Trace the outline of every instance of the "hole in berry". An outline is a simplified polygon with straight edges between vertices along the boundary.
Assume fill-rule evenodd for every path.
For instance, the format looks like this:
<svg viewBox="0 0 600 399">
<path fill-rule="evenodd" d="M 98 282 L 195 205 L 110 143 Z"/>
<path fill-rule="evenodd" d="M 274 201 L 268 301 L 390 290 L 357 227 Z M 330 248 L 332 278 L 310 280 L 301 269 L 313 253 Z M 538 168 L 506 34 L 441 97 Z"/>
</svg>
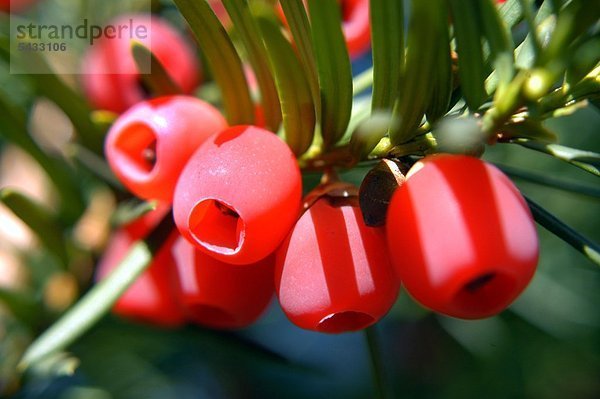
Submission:
<svg viewBox="0 0 600 399">
<path fill-rule="evenodd" d="M 197 241 L 206 248 L 218 253 L 228 255 L 235 254 L 241 247 L 244 241 L 245 227 L 243 220 L 235 210 L 231 207 L 218 200 L 209 199 L 201 201 L 195 205 L 190 214 L 189 221 L 190 232 Z"/>
<path fill-rule="evenodd" d="M 495 273 L 488 273 L 476 278 L 465 284 L 464 289 L 465 290 L 470 293 L 474 293 L 483 288 L 495 278 Z"/>
<path fill-rule="evenodd" d="M 157 154 L 156 150 L 157 140 L 156 136 L 152 128 L 145 124 L 141 123 L 134 123 L 122 129 L 115 143 L 116 148 L 129 168 L 133 168 L 136 172 L 146 174 L 151 172 L 156 164 L 157 160 Z"/>
<path fill-rule="evenodd" d="M 340 333 L 350 331 L 355 331 L 363 329 L 369 326 L 375 321 L 374 318 L 367 314 L 353 311 L 347 311 L 345 312 L 340 312 L 331 314 L 325 317 L 319 322 L 318 329 L 319 331 L 327 333 Z"/>
<path fill-rule="evenodd" d="M 190 318 L 202 324 L 217 327 L 226 327 L 235 325 L 236 319 L 229 313 L 218 307 L 209 305 L 189 305 L 188 308 Z"/>
<path fill-rule="evenodd" d="M 482 317 L 498 313 L 506 307 L 514 297 L 515 283 L 514 279 L 507 275 L 500 273 L 489 272 L 478 276 L 465 283 L 455 296 L 453 302 L 454 307 L 468 316 L 470 314 L 474 317 Z"/>
</svg>

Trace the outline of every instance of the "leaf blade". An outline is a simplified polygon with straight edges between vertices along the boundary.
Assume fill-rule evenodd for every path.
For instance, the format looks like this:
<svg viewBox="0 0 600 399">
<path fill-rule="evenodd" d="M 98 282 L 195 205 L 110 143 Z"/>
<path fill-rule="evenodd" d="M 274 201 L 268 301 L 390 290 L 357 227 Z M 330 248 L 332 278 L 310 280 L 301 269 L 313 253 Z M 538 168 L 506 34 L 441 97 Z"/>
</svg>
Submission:
<svg viewBox="0 0 600 399">
<path fill-rule="evenodd" d="M 395 146 L 409 141 L 417 134 L 416 130 L 422 121 L 432 91 L 435 69 L 435 62 L 440 50 L 439 41 L 442 36 L 441 29 L 447 29 L 446 9 L 444 0 L 435 0 L 428 2 L 414 0 L 411 4 L 411 15 L 408 29 L 407 42 L 406 68 L 402 81 L 402 87 L 394 108 L 394 115 L 399 121 L 397 128 L 390 130 L 390 140 Z"/>
<path fill-rule="evenodd" d="M 453 77 L 451 49 L 449 31 L 447 28 L 443 29 L 443 25 L 438 28 L 437 33 L 439 36 L 436 40 L 440 49 L 436 54 L 436 60 L 434 61 L 433 84 L 431 95 L 425 113 L 430 124 L 434 123 L 444 116 L 448 110 L 452 96 L 453 86 Z M 444 21 L 449 17 L 445 12 Z"/>
<path fill-rule="evenodd" d="M 600 177 L 600 154 L 593 152 L 580 150 L 556 144 L 539 142 L 526 139 L 517 139 L 512 142 L 514 142 L 530 149 L 547 154 L 561 160 L 571 164 L 592 174 Z"/>
<path fill-rule="evenodd" d="M 182 94 L 182 90 L 171 78 L 162 64 L 149 48 L 140 42 L 136 41 L 132 41 L 131 48 L 132 55 L 140 73 L 140 77 L 149 89 L 157 96 L 161 96 Z M 150 72 L 148 73 L 141 73 L 143 72 Z M 145 71 L 149 68 L 149 71 Z"/>
<path fill-rule="evenodd" d="M 483 103 L 486 95 L 484 85 L 485 77 L 485 66 L 481 41 L 482 33 L 478 21 L 478 10 L 479 6 L 476 0 L 449 0 L 454 25 L 457 51 L 458 57 L 459 73 L 463 95 L 468 106 L 471 111 L 476 111 Z"/>
<path fill-rule="evenodd" d="M 221 89 L 225 111 L 229 123 L 233 125 L 242 124 L 252 124 L 254 120 L 254 108 L 244 73 L 241 61 L 227 33 L 208 4 L 205 0 L 174 0 L 175 4 L 188 23 L 200 47 L 204 53 L 215 80 Z"/>
<path fill-rule="evenodd" d="M 370 0 L 370 8 L 373 68 L 373 85 L 372 110 L 392 110 L 397 94 L 396 88 L 400 88 L 400 81 L 404 65 L 404 0 Z"/>
<path fill-rule="evenodd" d="M 514 61 L 514 44 L 508 27 L 501 18 L 498 10 L 492 0 L 484 0 L 480 2 L 480 12 L 484 36 L 489 44 L 491 52 L 491 61 L 498 74 L 500 86 L 499 92 L 502 92 L 504 88 L 511 80 L 514 76 L 515 72 Z"/>
<path fill-rule="evenodd" d="M 285 137 L 286 141 L 294 153 L 298 156 L 304 153 L 310 146 L 313 140 L 316 121 L 315 107 L 306 76 L 300 62 L 297 58 L 290 43 L 284 38 L 278 27 L 266 18 L 259 18 L 259 24 L 267 50 L 268 58 L 275 75 L 275 80 L 281 104 Z"/>
<path fill-rule="evenodd" d="M 507 25 L 511 29 L 523 19 L 523 11 L 519 0 L 506 0 L 499 8 L 500 15 Z"/>
<path fill-rule="evenodd" d="M 43 151 L 28 134 L 27 121 L 27 117 L 24 112 L 14 106 L 0 92 L 0 136 L 3 136 L 29 154 L 40 165 L 54 185 L 61 198 L 61 216 L 68 223 L 74 223 L 83 212 L 85 207 L 85 202 L 80 188 L 77 183 L 75 174 L 66 163 L 56 158 L 51 157 Z"/>
<path fill-rule="evenodd" d="M 317 69 L 312 40 L 310 23 L 306 11 L 306 9 L 302 0 L 279 0 L 291 31 L 293 38 L 298 50 L 298 53 L 308 81 L 315 105 L 317 118 L 320 119 L 321 110 L 320 101 L 320 93 Z"/>
<path fill-rule="evenodd" d="M 266 50 L 262 41 L 259 29 L 250 11 L 247 0 L 222 0 L 224 5 L 238 33 L 256 77 L 260 91 L 263 111 L 267 128 L 272 131 L 277 131 L 282 120 L 281 110 L 279 106 L 279 99 L 278 94 L 272 74 L 268 63 Z"/>
<path fill-rule="evenodd" d="M 69 265 L 69 259 L 66 241 L 62 233 L 64 229 L 57 217 L 52 211 L 41 204 L 22 194 L 10 188 L 4 188 L 0 190 L 0 203 L 4 204 L 11 212 L 25 223 L 39 240 L 46 249 L 58 259 L 65 268 Z"/>
<path fill-rule="evenodd" d="M 343 136 L 349 123 L 352 109 L 352 74 L 349 56 L 341 26 L 341 18 L 339 6 L 336 0 L 308 0 L 311 21 L 313 45 L 315 50 L 321 97 L 321 115 L 320 122 L 324 147 L 329 148 L 335 145 Z"/>
</svg>

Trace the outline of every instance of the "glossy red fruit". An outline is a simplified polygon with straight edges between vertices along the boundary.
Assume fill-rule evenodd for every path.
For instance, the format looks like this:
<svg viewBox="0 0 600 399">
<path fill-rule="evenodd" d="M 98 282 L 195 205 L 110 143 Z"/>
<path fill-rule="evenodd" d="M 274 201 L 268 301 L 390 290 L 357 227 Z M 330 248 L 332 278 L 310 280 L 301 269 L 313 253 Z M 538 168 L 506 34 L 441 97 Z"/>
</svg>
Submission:
<svg viewBox="0 0 600 399">
<path fill-rule="evenodd" d="M 371 44 L 369 0 L 340 0 L 340 5 L 341 9 L 343 26 L 342 27 L 350 57 L 354 59 L 364 55 L 370 48 Z M 277 12 L 283 23 L 287 25 L 287 20 L 279 3 L 277 6 Z M 304 0 L 305 7 L 308 0 Z"/>
<path fill-rule="evenodd" d="M 300 171 L 295 158 L 287 145 L 273 133 L 260 128 L 249 126 L 236 126 L 212 136 L 193 155 L 184 169 L 177 184 L 174 199 L 174 219 L 183 236 L 202 250 L 221 261 L 234 264 L 250 264 L 264 258 L 274 251 L 290 230 L 299 215 L 302 188 Z"/>
<path fill-rule="evenodd" d="M 369 0 L 343 0 L 342 3 L 343 30 L 348 48 L 351 58 L 357 58 L 364 54 L 369 50 L 371 45 Z"/>
<path fill-rule="evenodd" d="M 91 103 L 96 108 L 121 113 L 131 106 L 145 99 L 148 95 L 143 87 L 139 73 L 131 52 L 130 35 L 122 35 L 113 39 L 104 37 L 96 42 L 89 50 L 82 63 L 83 84 L 86 95 Z M 158 59 L 164 67 L 173 81 L 187 94 L 191 93 L 200 82 L 200 67 L 193 49 L 186 39 L 173 27 L 165 21 L 157 17 L 143 14 L 123 16 L 111 22 L 112 26 L 128 25 L 132 19 L 134 26 L 145 26 L 148 30 L 147 38 L 136 39 L 148 47 Z"/>
<path fill-rule="evenodd" d="M 144 199 L 156 199 L 171 203 L 177 180 L 187 161 L 197 148 L 211 135 L 224 129 L 228 124 L 216 108 L 205 102 L 194 97 L 184 96 L 168 96 L 139 103 L 120 116 L 110 129 L 105 142 L 105 153 L 111 168 L 122 182 L 131 192 Z"/>
<path fill-rule="evenodd" d="M 120 316 L 163 326 L 177 326 L 185 323 L 182 310 L 176 299 L 173 272 L 175 265 L 171 252 L 172 247 L 178 235 L 175 231 L 155 256 L 150 266 L 117 301 L 113 308 L 113 312 Z M 133 243 L 148 234 L 151 228 L 155 226 L 169 209 L 165 207 L 149 214 L 133 224 L 114 233 L 99 263 L 96 274 L 96 281 L 102 280 L 117 267 L 127 254 Z"/>
<path fill-rule="evenodd" d="M 176 264 L 176 268 L 174 272 L 177 276 L 178 286 L 178 301 L 182 304 L 187 319 L 194 322 L 208 327 L 222 329 L 236 329 L 248 326 L 257 320 L 263 313 L 270 303 L 274 293 L 273 278 L 273 258 L 269 257 L 257 263 L 241 267 L 225 264 L 200 251 L 186 240 L 180 237 L 172 249 Z"/>
<path fill-rule="evenodd" d="M 418 302 L 437 312 L 460 318 L 473 319 L 491 316 L 505 309 L 524 290 L 534 274 L 538 258 L 538 241 L 534 222 L 525 201 L 513 183 L 495 167 L 476 158 L 460 155 L 438 155 L 426 158 L 414 166 L 408 175 L 408 179 L 395 193 L 390 204 L 387 220 L 387 234 L 390 252 L 396 270 L 406 289 Z"/>
<path fill-rule="evenodd" d="M 304 213 L 287 239 L 277 251 L 276 260 L 275 282 L 276 290 L 282 309 L 293 323 L 305 329 L 329 333 L 337 333 L 359 330 L 375 323 L 387 313 L 395 301 L 399 290 L 399 282 L 394 273 L 388 257 L 383 229 L 365 226 L 359 206 L 335 206 L 323 197 Z"/>
</svg>

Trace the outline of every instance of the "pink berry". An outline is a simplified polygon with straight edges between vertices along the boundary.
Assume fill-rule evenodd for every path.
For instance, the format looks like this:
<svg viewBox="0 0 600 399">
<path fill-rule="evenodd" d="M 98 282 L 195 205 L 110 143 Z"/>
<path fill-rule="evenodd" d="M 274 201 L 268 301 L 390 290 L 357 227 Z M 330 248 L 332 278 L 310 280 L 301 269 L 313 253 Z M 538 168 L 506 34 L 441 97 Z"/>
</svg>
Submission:
<svg viewBox="0 0 600 399">
<path fill-rule="evenodd" d="M 206 102 L 190 96 L 168 96 L 138 103 L 118 118 L 109 131 L 105 144 L 105 153 L 111 168 L 122 182 L 131 192 L 144 199 L 156 199 L 166 202 L 171 202 L 178 178 L 187 161 L 197 148 L 210 136 L 226 127 L 227 123 L 218 110 Z"/>
<path fill-rule="evenodd" d="M 264 258 L 274 251 L 290 230 L 299 215 L 302 188 L 300 171 L 295 158 L 287 145 L 273 133 L 260 128 L 249 126 L 236 126 L 223 131 L 209 138 L 190 159 L 182 173 L 177 185 L 174 198 L 174 219 L 183 236 L 202 250 L 221 261 L 234 264 L 251 264 Z"/>
<path fill-rule="evenodd" d="M 213 328 L 226 329 L 243 328 L 255 322 L 270 304 L 274 292 L 273 281 L 273 258 L 269 257 L 254 264 L 241 267 L 225 264 L 203 253 L 185 239 L 179 238 L 173 248 L 173 255 L 175 259 L 176 267 L 173 271 L 177 276 L 178 286 L 178 300 L 183 306 L 187 319 L 199 324 Z"/>
<path fill-rule="evenodd" d="M 120 113 L 140 101 L 144 100 L 147 96 L 141 84 L 141 78 L 131 52 L 130 35 L 123 34 L 114 38 L 103 37 L 90 48 L 83 61 L 83 84 L 87 97 L 95 108 Z M 173 81 L 187 94 L 191 93 L 196 87 L 200 80 L 200 67 L 193 49 L 186 39 L 173 27 L 165 21 L 157 17 L 144 14 L 122 16 L 109 23 L 113 26 L 129 25 L 131 19 L 136 27 L 141 26 L 147 28 L 148 32 L 145 39 L 141 38 L 136 39 L 149 48 L 162 64 Z"/>
<path fill-rule="evenodd" d="M 337 333 L 359 330 L 375 323 L 385 315 L 396 300 L 400 284 L 394 274 L 387 254 L 384 230 L 366 226 L 358 206 L 335 206 L 323 197 L 304 213 L 287 239 L 277 251 L 275 277 L 276 291 L 282 308 L 292 322 L 302 328 L 327 333 Z"/>
</svg>

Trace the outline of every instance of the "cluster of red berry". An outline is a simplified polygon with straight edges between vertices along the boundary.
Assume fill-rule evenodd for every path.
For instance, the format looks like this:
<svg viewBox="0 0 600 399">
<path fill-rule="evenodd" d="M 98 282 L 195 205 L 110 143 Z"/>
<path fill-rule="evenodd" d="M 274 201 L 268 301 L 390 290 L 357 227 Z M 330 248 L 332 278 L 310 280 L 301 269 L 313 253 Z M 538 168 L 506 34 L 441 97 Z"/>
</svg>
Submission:
<svg viewBox="0 0 600 399">
<path fill-rule="evenodd" d="M 476 158 L 458 155 L 435 155 L 416 162 L 390 200 L 385 227 L 368 227 L 352 189 L 340 197 L 320 187 L 302 202 L 302 177 L 296 158 L 287 145 L 275 134 L 257 126 L 229 126 L 216 108 L 194 97 L 183 95 L 146 100 L 127 43 L 114 40 L 95 48 L 86 60 L 86 93 L 97 107 L 123 113 L 112 126 L 105 143 L 106 156 L 113 171 L 130 191 L 142 199 L 159 201 L 158 209 L 114 234 L 97 273 L 101 279 L 120 262 L 133 242 L 146 236 L 172 208 L 177 231 L 173 231 L 147 270 L 115 305 L 115 313 L 165 325 L 179 325 L 187 320 L 215 328 L 241 328 L 254 322 L 267 307 L 275 291 L 287 317 L 301 328 L 332 333 L 359 330 L 379 321 L 395 303 L 401 283 L 418 302 L 439 313 L 462 318 L 484 318 L 502 311 L 522 292 L 534 274 L 538 253 L 536 230 L 525 201 L 510 180 L 494 167 Z M 152 20 L 152 51 L 183 91 L 190 93 L 200 79 L 193 52 L 175 30 L 160 20 Z M 95 69 L 116 59 L 123 65 L 121 75 L 98 74 Z M 354 1 L 353 6 L 368 2 Z"/>
<path fill-rule="evenodd" d="M 186 319 L 216 328 L 238 328 L 252 323 L 268 305 L 273 293 L 274 252 L 294 224 L 300 211 L 302 187 L 300 171 L 294 156 L 285 143 L 274 134 L 261 128 L 249 126 L 227 127 L 225 120 L 214 107 L 196 98 L 184 96 L 171 96 L 141 102 L 124 113 L 111 128 L 106 140 L 106 155 L 110 165 L 125 186 L 141 198 L 159 200 L 161 204 L 158 209 L 115 235 L 100 266 L 99 277 L 103 276 L 119 262 L 129 244 L 147 234 L 173 206 L 173 216 L 179 231 L 171 235 L 144 276 L 121 298 L 116 307 L 117 313 L 139 317 L 164 324 L 177 324 Z"/>
<path fill-rule="evenodd" d="M 116 265 L 132 241 L 144 237 L 173 204 L 173 217 L 178 228 L 164 245 L 148 271 L 118 302 L 116 312 L 165 324 L 179 324 L 186 319 L 216 328 L 238 328 L 252 323 L 269 304 L 274 287 L 283 310 L 294 323 L 304 328 L 324 332 L 340 332 L 361 329 L 381 319 L 395 302 L 401 282 L 417 301 L 440 313 L 463 318 L 487 317 L 502 311 L 525 288 L 534 273 L 538 252 L 536 232 L 526 204 L 510 180 L 495 168 L 473 157 L 439 154 L 416 163 L 394 195 L 389 206 L 386 229 L 366 226 L 358 202 L 325 194 L 310 201 L 310 207 L 302 212 L 302 181 L 296 159 L 285 143 L 271 132 L 252 126 L 229 127 L 216 109 L 196 97 L 172 96 L 141 102 L 123 114 L 111 128 L 106 141 L 106 155 L 115 174 L 138 197 L 162 201 L 158 210 L 116 233 L 100 266 L 100 278 Z"/>
</svg>

